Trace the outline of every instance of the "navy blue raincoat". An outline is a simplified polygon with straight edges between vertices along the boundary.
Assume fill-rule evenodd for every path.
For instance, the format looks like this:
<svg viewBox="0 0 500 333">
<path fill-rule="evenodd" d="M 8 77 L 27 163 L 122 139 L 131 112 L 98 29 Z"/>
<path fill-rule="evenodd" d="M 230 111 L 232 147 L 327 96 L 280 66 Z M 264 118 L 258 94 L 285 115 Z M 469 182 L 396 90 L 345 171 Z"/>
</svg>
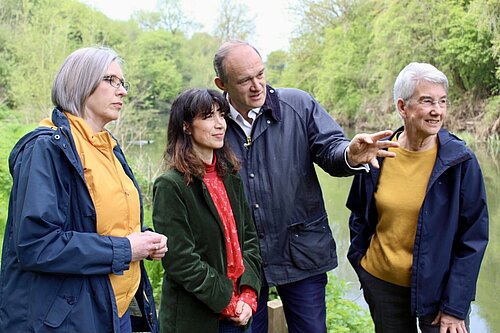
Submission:
<svg viewBox="0 0 500 333">
<path fill-rule="evenodd" d="M 128 268 L 131 258 L 130 244 L 127 238 L 98 235 L 96 229 L 96 212 L 85 181 L 83 168 L 74 144 L 67 118 L 56 108 L 51 116 L 56 128 L 40 127 L 24 136 L 14 147 L 9 158 L 9 167 L 14 181 L 10 197 L 8 217 L 4 238 L 0 279 L 0 332 L 119 332 L 119 319 L 113 291 L 108 274 L 121 274 Z M 157 331 L 156 313 L 152 292 L 143 263 L 141 263 L 141 281 L 136 297 L 142 316 L 132 316 L 133 327 L 142 331 Z M 137 184 L 118 144 L 113 151 L 129 177 Z"/>
</svg>

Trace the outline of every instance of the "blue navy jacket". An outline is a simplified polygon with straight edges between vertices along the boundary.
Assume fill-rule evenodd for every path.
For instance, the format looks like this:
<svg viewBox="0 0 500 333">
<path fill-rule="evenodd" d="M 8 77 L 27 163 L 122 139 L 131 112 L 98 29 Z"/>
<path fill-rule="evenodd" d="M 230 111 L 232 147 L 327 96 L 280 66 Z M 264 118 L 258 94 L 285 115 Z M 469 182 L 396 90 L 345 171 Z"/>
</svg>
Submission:
<svg viewBox="0 0 500 333">
<path fill-rule="evenodd" d="M 274 89 L 268 86 L 266 100 L 253 124 L 250 141 L 235 120 L 229 119 L 226 137 L 226 141 L 242 162 L 240 173 L 258 233 L 264 275 L 270 286 L 293 282 L 334 269 L 337 265 L 336 246 L 330 229 L 320 186 L 315 169 L 315 163 L 330 174 L 337 176 L 347 176 L 353 173 L 344 159 L 344 152 L 349 143 L 340 127 L 312 96 L 303 91 L 295 89 Z"/>
<path fill-rule="evenodd" d="M 8 217 L 4 237 L 0 278 L 0 332 L 119 332 L 119 319 L 113 291 L 108 273 L 121 274 L 129 267 L 131 256 L 130 244 L 127 238 L 98 235 L 96 229 L 96 212 L 85 181 L 83 168 L 74 144 L 67 118 L 55 108 L 51 118 L 57 129 L 40 127 L 25 135 L 14 147 L 9 158 L 9 166 L 13 181 L 9 204 Z M 133 326 L 140 330 L 157 332 L 156 312 L 152 292 L 143 263 L 141 263 L 141 282 L 136 298 L 143 317 L 132 317 Z M 118 144 L 113 151 L 127 174 L 139 188 Z M 141 225 L 143 215 L 141 202 Z"/>
<path fill-rule="evenodd" d="M 475 156 L 465 143 L 443 128 L 438 133 L 439 144 L 437 158 L 428 183 L 424 200 L 419 212 L 413 254 L 411 282 L 411 307 L 413 316 L 423 316 L 440 311 L 464 320 L 475 297 L 476 284 L 481 263 L 488 240 L 488 217 L 486 196 L 481 169 Z M 355 176 L 346 205 L 351 210 L 350 223 L 351 244 L 348 253 L 348 258 L 356 271 L 370 243 L 371 238 L 374 233 L 378 219 L 374 198 L 380 173 L 380 169 L 373 169 L 370 173 Z M 380 165 L 383 170 L 383 160 L 379 159 Z M 405 204 L 397 202 L 395 198 L 395 204 Z"/>
</svg>

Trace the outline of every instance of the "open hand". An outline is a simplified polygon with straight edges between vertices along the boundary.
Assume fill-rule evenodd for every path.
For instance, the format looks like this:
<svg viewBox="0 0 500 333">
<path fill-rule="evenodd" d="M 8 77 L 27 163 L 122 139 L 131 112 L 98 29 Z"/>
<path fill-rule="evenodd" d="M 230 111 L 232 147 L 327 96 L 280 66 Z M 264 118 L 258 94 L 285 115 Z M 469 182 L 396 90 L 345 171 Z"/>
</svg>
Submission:
<svg viewBox="0 0 500 333">
<path fill-rule="evenodd" d="M 393 132 L 389 130 L 385 130 L 372 134 L 368 134 L 364 133 L 355 135 L 351 141 L 347 149 L 347 157 L 349 165 L 354 166 L 367 163 L 371 163 L 375 168 L 379 168 L 377 157 L 396 157 L 395 153 L 383 149 L 391 147 L 399 147 L 399 143 L 395 141 L 383 140 L 385 141 L 379 141 L 382 139 L 392 135 Z"/>
</svg>

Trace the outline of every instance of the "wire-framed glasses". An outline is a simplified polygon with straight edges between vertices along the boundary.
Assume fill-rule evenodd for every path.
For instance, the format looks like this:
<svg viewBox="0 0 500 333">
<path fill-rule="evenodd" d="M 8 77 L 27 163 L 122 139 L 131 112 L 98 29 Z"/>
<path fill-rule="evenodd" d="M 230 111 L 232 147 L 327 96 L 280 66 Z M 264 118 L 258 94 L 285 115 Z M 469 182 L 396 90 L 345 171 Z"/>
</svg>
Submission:
<svg viewBox="0 0 500 333">
<path fill-rule="evenodd" d="M 450 106 L 451 104 L 450 100 L 447 98 L 441 98 L 437 100 L 433 100 L 432 98 L 428 97 L 422 97 L 422 98 L 412 101 L 416 101 L 419 104 L 427 108 L 429 108 L 436 104 L 437 105 L 442 108 Z M 413 100 L 408 100 L 411 101 Z"/>
<path fill-rule="evenodd" d="M 104 82 L 105 81 L 109 81 L 108 82 L 111 86 L 115 88 L 119 88 L 121 86 L 128 92 L 130 87 L 130 83 L 125 81 L 124 80 L 119 78 L 115 75 L 107 75 L 103 77 Z"/>
</svg>

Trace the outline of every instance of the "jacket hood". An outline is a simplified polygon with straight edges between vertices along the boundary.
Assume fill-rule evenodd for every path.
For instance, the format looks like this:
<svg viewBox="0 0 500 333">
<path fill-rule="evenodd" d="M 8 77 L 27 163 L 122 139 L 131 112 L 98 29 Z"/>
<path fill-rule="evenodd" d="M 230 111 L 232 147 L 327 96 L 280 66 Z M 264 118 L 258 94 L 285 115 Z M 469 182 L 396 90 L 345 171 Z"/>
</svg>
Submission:
<svg viewBox="0 0 500 333">
<path fill-rule="evenodd" d="M 9 156 L 9 170 L 12 176 L 14 166 L 18 158 L 20 153 L 24 150 L 24 148 L 27 144 L 41 135 L 52 135 L 56 131 L 49 127 L 39 127 L 26 134 L 16 143 L 11 152 Z"/>
<path fill-rule="evenodd" d="M 52 141 L 62 149 L 70 161 L 79 171 L 83 178 L 83 169 L 80 162 L 79 157 L 75 155 L 76 148 L 73 141 L 70 128 L 69 122 L 65 115 L 56 108 L 54 108 L 51 119 L 46 118 L 40 122 L 40 126 L 26 134 L 15 144 L 9 156 L 9 170 L 12 176 L 14 166 L 19 156 L 22 152 L 27 144 L 41 136 L 50 136 Z M 68 144 L 73 149 L 66 149 Z"/>
</svg>

